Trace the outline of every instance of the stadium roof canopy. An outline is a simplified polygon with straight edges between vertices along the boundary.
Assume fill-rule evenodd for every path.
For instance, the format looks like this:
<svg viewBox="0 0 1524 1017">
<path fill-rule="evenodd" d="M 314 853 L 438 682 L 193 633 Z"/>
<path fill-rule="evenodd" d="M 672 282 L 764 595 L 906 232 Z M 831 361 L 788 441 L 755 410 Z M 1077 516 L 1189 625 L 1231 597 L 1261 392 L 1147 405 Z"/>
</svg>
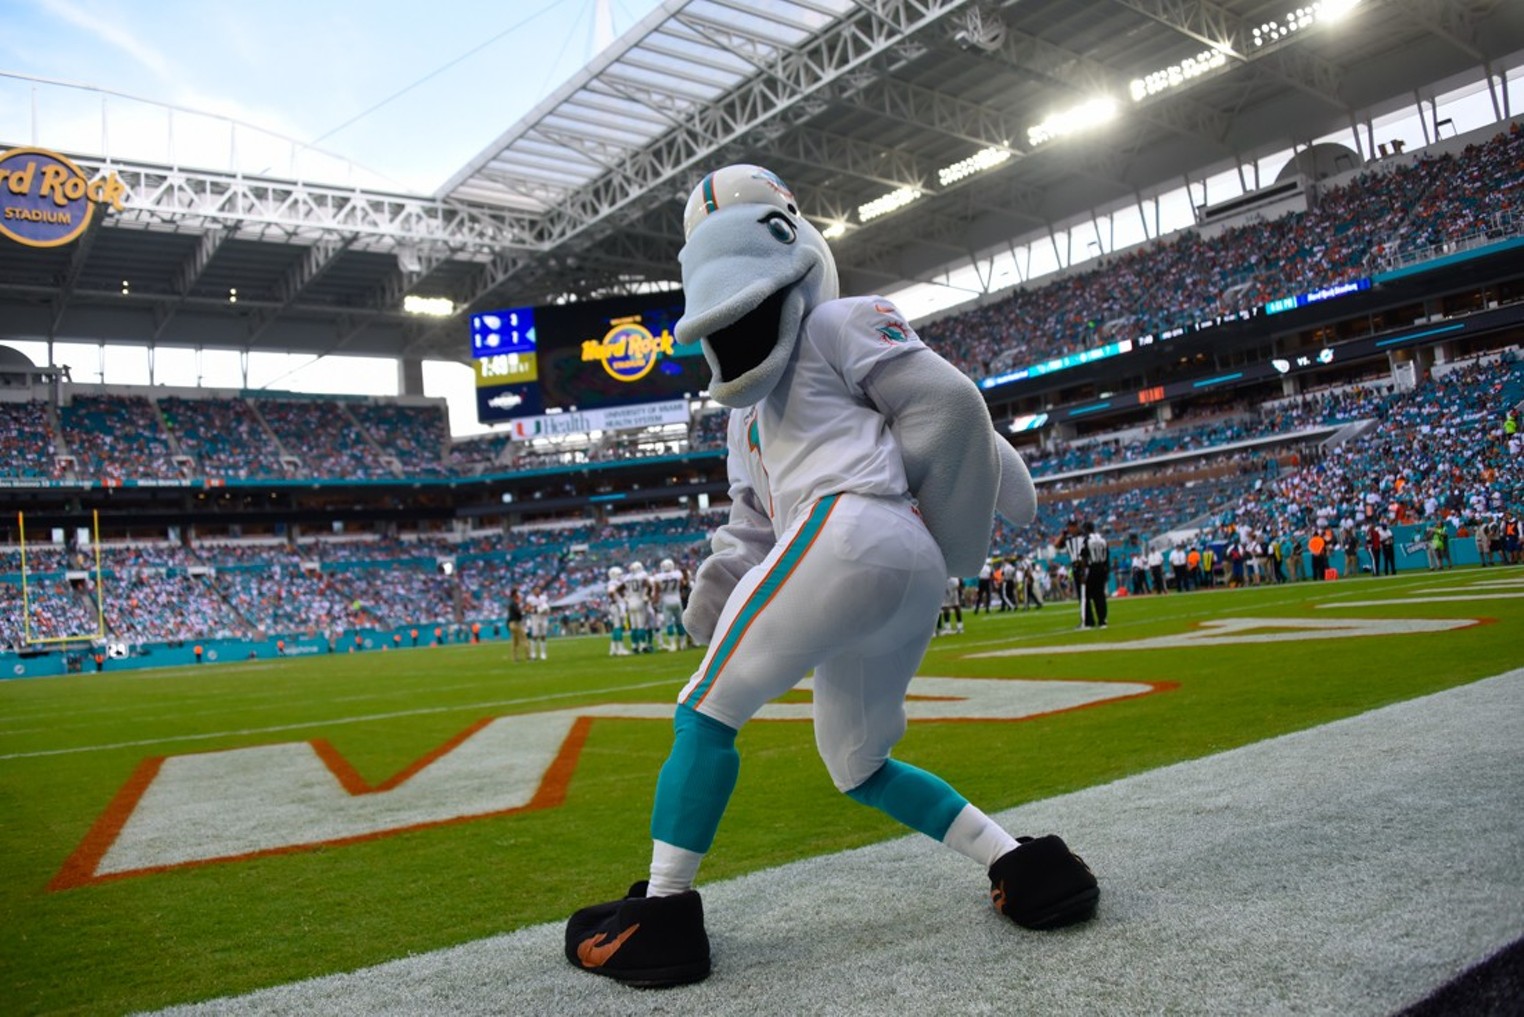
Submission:
<svg viewBox="0 0 1524 1017">
<path fill-rule="evenodd" d="M 846 292 L 884 291 L 1101 207 L 1168 189 L 1214 165 L 1244 161 L 1343 130 L 1366 159 L 1378 140 L 1357 125 L 1440 93 L 1461 78 L 1520 73 L 1514 56 L 1524 50 L 1524 5 L 1510 0 L 1365 0 L 1335 22 L 1336 1 L 1296 8 L 1253 0 L 668 0 L 428 197 L 80 157 L 85 172 L 115 171 L 130 189 L 125 211 L 96 219 L 80 241 L 38 250 L 0 239 L 0 337 L 465 359 L 465 312 L 675 286 L 683 200 L 705 171 L 730 162 L 761 162 L 788 181 L 817 225 L 844 230 L 834 242 Z M 1030 132 L 1043 121 L 1104 96 L 1116 101 L 1118 116 L 1100 127 L 1041 142 Z M 449 298 L 455 316 L 430 320 L 402 312 L 405 295 Z M 904 190 L 920 198 L 865 223 L 861 206 Z M 982 152 L 995 166 L 949 181 L 943 172 Z M 1507 91 L 1499 85 L 1493 99 L 1501 116 Z"/>
</svg>

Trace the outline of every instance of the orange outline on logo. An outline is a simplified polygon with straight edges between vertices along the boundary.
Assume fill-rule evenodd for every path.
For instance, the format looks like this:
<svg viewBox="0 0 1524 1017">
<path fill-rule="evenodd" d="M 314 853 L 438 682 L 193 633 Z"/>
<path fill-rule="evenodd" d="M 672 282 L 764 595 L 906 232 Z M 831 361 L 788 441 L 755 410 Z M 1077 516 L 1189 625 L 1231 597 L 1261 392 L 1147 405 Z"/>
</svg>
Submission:
<svg viewBox="0 0 1524 1017">
<path fill-rule="evenodd" d="M 166 757 L 152 757 L 144 760 L 120 790 L 46 889 L 55 892 L 85 885 L 174 870 L 359 843 L 408 832 L 488 818 L 557 807 L 564 803 L 566 792 L 592 724 L 592 717 L 577 717 L 531 800 L 525 806 L 412 824 L 360 835 L 294 844 L 264 850 L 96 875 L 95 871 L 157 775 Z M 382 783 L 372 786 L 325 740 L 313 740 L 308 743 L 348 793 L 355 796 L 383 792 L 398 787 L 431 763 L 449 753 L 496 718 L 482 719 Z"/>
<path fill-rule="evenodd" d="M 168 757 L 158 756 L 143 759 L 48 885 L 50 892 L 170 871 L 361 843 L 409 832 L 558 807 L 563 804 L 595 717 L 577 717 L 530 801 L 522 806 L 406 825 L 359 835 L 293 844 L 234 855 L 193 860 L 99 875 L 95 872 Z M 483 718 L 379 784 L 369 784 L 345 757 L 323 738 L 307 742 L 346 791 L 353 796 L 385 792 L 401 785 L 435 761 L 454 750 L 496 718 Z M 943 724 L 1022 723 L 1052 716 L 1110 705 L 1177 689 L 1178 682 L 1067 678 L 1060 681 L 1082 681 L 1149 686 L 1144 691 L 1020 717 L 915 718 L 910 723 Z M 911 695 L 906 700 L 927 701 L 950 701 L 959 697 Z M 758 723 L 803 723 L 797 719 L 757 719 Z M 993 681 L 1024 680 L 989 678 Z"/>
</svg>

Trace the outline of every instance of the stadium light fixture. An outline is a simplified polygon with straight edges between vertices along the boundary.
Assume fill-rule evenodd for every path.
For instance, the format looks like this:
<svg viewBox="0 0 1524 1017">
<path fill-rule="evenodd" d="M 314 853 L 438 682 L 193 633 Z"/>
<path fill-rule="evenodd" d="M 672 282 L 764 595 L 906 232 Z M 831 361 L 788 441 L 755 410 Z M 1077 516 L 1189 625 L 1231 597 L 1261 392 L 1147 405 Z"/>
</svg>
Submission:
<svg viewBox="0 0 1524 1017">
<path fill-rule="evenodd" d="M 973 155 L 938 170 L 939 184 L 944 187 L 948 186 L 973 174 L 1001 165 L 1010 159 L 1013 154 L 1008 148 L 992 146 L 980 150 Z"/>
<path fill-rule="evenodd" d="M 1086 130 L 1103 124 L 1115 118 L 1118 112 L 1118 105 L 1115 99 L 1107 96 L 1093 99 L 1072 108 L 1053 114 L 1038 124 L 1028 128 L 1028 139 L 1030 144 L 1035 147 L 1082 130 Z"/>
<path fill-rule="evenodd" d="M 843 236 L 846 232 L 846 224 L 842 222 L 837 222 L 831 224 L 822 231 L 822 236 L 829 241 Z"/>
<path fill-rule="evenodd" d="M 229 294 L 228 301 L 231 305 L 237 303 L 238 297 L 238 292 L 236 288 L 229 288 Z"/>
<path fill-rule="evenodd" d="M 1315 24 L 1336 22 L 1348 16 L 1359 4 L 1360 0 L 1320 0 L 1309 5 L 1299 7 L 1279 17 L 1266 21 L 1252 30 L 1251 41 L 1256 48 L 1281 42 L 1292 35 Z"/>
<path fill-rule="evenodd" d="M 920 198 L 924 192 L 916 188 L 902 187 L 858 207 L 860 221 L 865 223 L 903 207 Z"/>
<path fill-rule="evenodd" d="M 403 309 L 406 313 L 424 316 L 439 317 L 449 317 L 455 313 L 455 305 L 449 298 L 439 297 L 423 297 L 415 295 L 404 296 Z"/>
<path fill-rule="evenodd" d="M 1330 22 L 1341 20 L 1352 12 L 1359 4 L 1360 0 L 1325 0 L 1321 3 L 1314 5 L 1320 8 L 1318 16 L 1319 21 Z"/>
<path fill-rule="evenodd" d="M 1131 98 L 1136 102 L 1167 90 L 1181 87 L 1193 79 L 1225 64 L 1232 51 L 1228 46 L 1213 46 L 1193 56 L 1130 82 Z"/>
</svg>

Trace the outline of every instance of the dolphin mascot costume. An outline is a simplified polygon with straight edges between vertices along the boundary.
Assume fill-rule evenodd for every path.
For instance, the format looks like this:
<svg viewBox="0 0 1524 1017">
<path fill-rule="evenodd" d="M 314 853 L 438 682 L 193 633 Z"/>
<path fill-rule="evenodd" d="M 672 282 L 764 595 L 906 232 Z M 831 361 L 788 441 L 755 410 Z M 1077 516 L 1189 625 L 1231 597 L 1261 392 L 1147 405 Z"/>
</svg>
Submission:
<svg viewBox="0 0 1524 1017">
<path fill-rule="evenodd" d="M 649 879 L 635 883 L 623 899 L 580 909 L 567 923 L 566 956 L 584 970 L 645 987 L 700 981 L 710 972 L 710 952 L 695 880 L 738 778 L 737 732 L 759 709 L 813 672 L 814 724 L 818 750 L 837 788 L 987 867 L 994 907 L 1023 927 L 1054 929 L 1092 916 L 1099 890 L 1091 870 L 1055 835 L 1014 838 L 940 778 L 889 755 L 905 729 L 904 695 L 933 633 L 948 575 L 974 575 L 986 558 L 996 510 L 1020 526 L 1036 517 L 1035 489 L 1023 461 L 996 430 L 973 382 L 924 345 L 894 306 L 883 297 L 841 298 L 833 255 L 782 180 L 761 166 L 731 165 L 705 176 L 686 204 L 681 262 L 686 307 L 675 329 L 680 343 L 699 342 L 713 375 L 709 393 L 731 411 L 727 438 L 731 512 L 698 571 L 683 622 L 707 654 L 677 700 L 674 746 L 658 777 L 651 823 L 653 850 Z"/>
</svg>

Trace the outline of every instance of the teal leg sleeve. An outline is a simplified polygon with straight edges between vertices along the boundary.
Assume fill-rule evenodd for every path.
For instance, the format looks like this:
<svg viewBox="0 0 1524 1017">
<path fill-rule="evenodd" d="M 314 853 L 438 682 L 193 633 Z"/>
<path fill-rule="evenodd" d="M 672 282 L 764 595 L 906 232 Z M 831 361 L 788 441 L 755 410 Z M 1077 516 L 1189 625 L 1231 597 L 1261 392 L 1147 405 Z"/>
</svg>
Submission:
<svg viewBox="0 0 1524 1017">
<path fill-rule="evenodd" d="M 684 705 L 679 705 L 674 721 L 675 736 L 672 750 L 659 774 L 651 822 L 651 832 L 654 839 L 701 854 L 709 850 L 737 780 L 741 758 L 735 747 L 737 731 Z"/>
<path fill-rule="evenodd" d="M 911 765 L 890 758 L 871 778 L 845 793 L 857 802 L 877 808 L 903 824 L 941 842 L 954 820 L 968 802 L 941 778 Z"/>
</svg>

